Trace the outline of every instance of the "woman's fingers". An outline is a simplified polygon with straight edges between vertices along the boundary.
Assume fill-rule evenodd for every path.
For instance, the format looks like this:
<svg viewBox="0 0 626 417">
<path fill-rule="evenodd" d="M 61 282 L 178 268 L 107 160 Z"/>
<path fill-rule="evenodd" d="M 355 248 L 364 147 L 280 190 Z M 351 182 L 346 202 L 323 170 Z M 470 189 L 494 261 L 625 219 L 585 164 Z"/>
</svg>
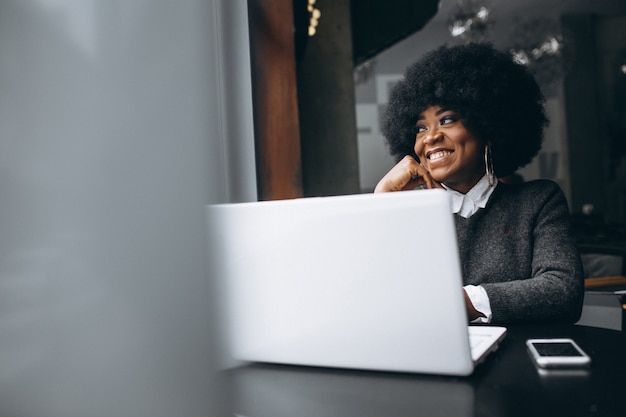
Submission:
<svg viewBox="0 0 626 417">
<path fill-rule="evenodd" d="M 419 186 L 420 185 L 419 181 L 420 177 L 418 174 L 417 161 L 413 158 L 407 155 L 401 160 L 380 180 L 375 189 L 375 192 L 380 192 L 401 191 Z"/>
<path fill-rule="evenodd" d="M 443 186 L 438 181 L 434 180 L 430 174 L 426 169 L 422 167 L 424 173 L 422 177 L 424 182 L 425 182 L 428 189 L 439 188 L 443 188 Z"/>
<path fill-rule="evenodd" d="M 442 188 L 440 184 L 431 177 L 429 172 L 412 157 L 407 155 L 400 161 L 380 180 L 375 189 L 375 192 L 382 192 L 410 190 L 425 185 L 429 188 Z"/>
</svg>

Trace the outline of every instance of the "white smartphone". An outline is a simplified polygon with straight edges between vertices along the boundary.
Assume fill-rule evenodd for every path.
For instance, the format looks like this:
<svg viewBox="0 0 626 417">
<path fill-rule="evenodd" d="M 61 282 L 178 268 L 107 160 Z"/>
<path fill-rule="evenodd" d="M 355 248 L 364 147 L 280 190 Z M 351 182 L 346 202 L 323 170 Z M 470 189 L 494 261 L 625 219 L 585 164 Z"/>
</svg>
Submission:
<svg viewBox="0 0 626 417">
<path fill-rule="evenodd" d="M 552 369 L 577 368 L 589 367 L 591 361 L 589 356 L 571 339 L 567 338 L 556 338 L 554 339 L 530 339 L 526 341 L 527 348 L 536 365 L 542 368 Z"/>
</svg>

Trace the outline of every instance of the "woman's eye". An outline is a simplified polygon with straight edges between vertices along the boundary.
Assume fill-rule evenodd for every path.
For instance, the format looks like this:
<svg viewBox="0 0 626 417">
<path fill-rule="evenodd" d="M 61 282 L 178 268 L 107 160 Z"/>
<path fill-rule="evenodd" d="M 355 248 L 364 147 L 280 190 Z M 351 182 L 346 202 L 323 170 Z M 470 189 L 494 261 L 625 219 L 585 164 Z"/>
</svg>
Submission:
<svg viewBox="0 0 626 417">
<path fill-rule="evenodd" d="M 423 125 L 416 125 L 415 128 L 415 134 L 418 134 L 423 132 L 427 130 L 425 126 Z"/>
<path fill-rule="evenodd" d="M 457 120 L 455 117 L 451 116 L 445 116 L 440 119 L 440 125 L 444 125 L 455 122 Z"/>
</svg>

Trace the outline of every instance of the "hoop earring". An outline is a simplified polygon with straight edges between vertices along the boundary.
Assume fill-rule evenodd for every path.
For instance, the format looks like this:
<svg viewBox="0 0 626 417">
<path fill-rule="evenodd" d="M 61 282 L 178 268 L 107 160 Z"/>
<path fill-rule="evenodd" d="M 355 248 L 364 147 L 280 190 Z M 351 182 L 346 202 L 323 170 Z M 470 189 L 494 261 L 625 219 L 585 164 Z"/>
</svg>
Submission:
<svg viewBox="0 0 626 417">
<path fill-rule="evenodd" d="M 494 185 L 495 181 L 495 177 L 493 163 L 491 150 L 489 146 L 490 145 L 485 145 L 485 151 L 484 155 L 486 174 L 490 188 Z"/>
</svg>

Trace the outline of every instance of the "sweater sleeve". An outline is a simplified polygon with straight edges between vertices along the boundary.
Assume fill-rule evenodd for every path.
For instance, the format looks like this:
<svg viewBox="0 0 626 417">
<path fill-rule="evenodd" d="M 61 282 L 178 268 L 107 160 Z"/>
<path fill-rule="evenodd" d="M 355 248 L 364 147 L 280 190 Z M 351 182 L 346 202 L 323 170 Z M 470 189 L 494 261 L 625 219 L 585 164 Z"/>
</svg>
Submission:
<svg viewBox="0 0 626 417">
<path fill-rule="evenodd" d="M 570 232 L 568 206 L 564 195 L 556 184 L 544 182 L 551 185 L 544 188 L 538 201 L 529 197 L 526 202 L 531 201 L 535 209 L 531 217 L 525 219 L 529 228 L 527 234 L 530 238 L 527 244 L 527 253 L 511 253 L 510 256 L 530 257 L 530 276 L 519 277 L 509 281 L 505 276 L 502 281 L 482 284 L 488 294 L 492 309 L 494 323 L 505 323 L 539 321 L 574 322 L 580 317 L 584 291 L 582 266 L 579 253 Z"/>
</svg>

